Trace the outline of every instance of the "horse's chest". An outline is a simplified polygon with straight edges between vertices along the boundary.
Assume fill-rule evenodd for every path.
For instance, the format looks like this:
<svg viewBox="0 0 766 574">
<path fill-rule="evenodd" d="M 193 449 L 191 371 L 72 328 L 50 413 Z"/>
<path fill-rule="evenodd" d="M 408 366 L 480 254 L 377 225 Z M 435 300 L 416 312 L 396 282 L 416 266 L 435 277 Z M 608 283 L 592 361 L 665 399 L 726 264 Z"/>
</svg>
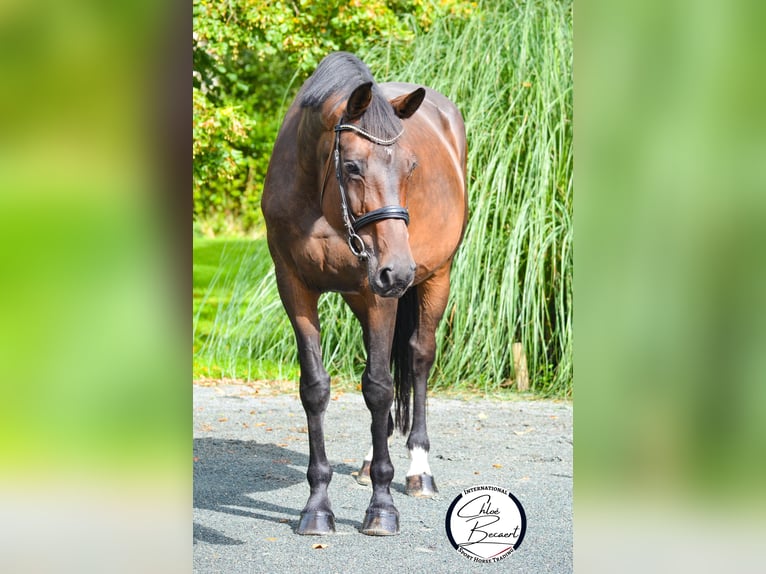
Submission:
<svg viewBox="0 0 766 574">
<path fill-rule="evenodd" d="M 361 288 L 366 280 L 366 273 L 357 258 L 352 255 L 342 238 L 334 233 L 310 233 L 306 235 L 293 247 L 293 259 L 305 283 L 313 288 L 323 291 L 355 292 Z"/>
</svg>

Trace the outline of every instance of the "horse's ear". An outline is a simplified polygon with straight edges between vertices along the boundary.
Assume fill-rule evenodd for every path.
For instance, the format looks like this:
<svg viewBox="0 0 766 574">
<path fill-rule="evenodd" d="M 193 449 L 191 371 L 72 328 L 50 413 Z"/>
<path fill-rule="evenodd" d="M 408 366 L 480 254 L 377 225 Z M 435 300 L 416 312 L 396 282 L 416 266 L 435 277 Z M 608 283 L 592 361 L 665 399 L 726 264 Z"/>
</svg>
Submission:
<svg viewBox="0 0 766 574">
<path fill-rule="evenodd" d="M 371 102 L 372 96 L 372 82 L 366 82 L 357 87 L 352 93 L 347 102 L 346 117 L 350 120 L 356 120 L 363 114 Z"/>
<path fill-rule="evenodd" d="M 402 95 L 390 100 L 391 105 L 392 105 L 397 116 L 402 119 L 406 119 L 410 117 L 415 113 L 422 103 L 425 97 L 426 93 L 425 89 L 421 87 L 410 93 Z"/>
</svg>

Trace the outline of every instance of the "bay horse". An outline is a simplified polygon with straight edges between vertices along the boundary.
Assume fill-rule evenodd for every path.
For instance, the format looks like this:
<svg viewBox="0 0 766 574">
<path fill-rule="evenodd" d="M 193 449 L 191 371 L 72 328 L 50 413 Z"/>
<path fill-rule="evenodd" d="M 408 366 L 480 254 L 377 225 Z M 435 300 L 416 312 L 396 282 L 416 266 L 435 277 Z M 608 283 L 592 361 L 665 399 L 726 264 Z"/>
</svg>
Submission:
<svg viewBox="0 0 766 574">
<path fill-rule="evenodd" d="M 406 492 L 414 496 L 432 496 L 437 490 L 426 458 L 429 450 L 425 408 L 427 381 L 436 354 L 435 332 L 447 305 L 452 260 L 463 236 L 467 219 L 465 127 L 460 111 L 446 97 L 431 89 L 403 83 L 376 84 L 368 67 L 351 53 L 339 52 L 326 56 L 304 84 L 288 110 L 276 139 L 264 184 L 262 207 L 280 297 L 295 333 L 300 366 L 299 394 L 307 417 L 310 455 L 307 476 L 311 492 L 295 532 L 301 535 L 334 533 L 335 522 L 327 492 L 332 473 L 325 450 L 323 423 L 330 396 L 330 378 L 322 362 L 318 300 L 322 292 L 339 292 L 362 326 L 367 359 L 362 379 L 362 395 L 371 415 L 372 448 L 360 473 L 360 482 L 369 476 L 373 492 L 360 532 L 369 535 L 391 535 L 399 533 L 399 515 L 389 488 L 395 472 L 389 456 L 388 440 L 396 426 L 406 435 L 411 459 Z M 396 425 L 390 412 L 396 394 Z M 410 429 L 410 394 L 413 414 Z"/>
</svg>

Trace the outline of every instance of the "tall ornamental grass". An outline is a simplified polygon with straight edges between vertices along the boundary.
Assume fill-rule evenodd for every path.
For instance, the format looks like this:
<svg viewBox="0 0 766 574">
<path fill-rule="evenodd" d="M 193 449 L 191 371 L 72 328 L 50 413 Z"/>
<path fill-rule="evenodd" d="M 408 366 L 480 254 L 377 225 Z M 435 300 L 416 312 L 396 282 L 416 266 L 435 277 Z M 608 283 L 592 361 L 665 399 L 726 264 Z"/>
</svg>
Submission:
<svg viewBox="0 0 766 574">
<path fill-rule="evenodd" d="M 481 2 L 470 20 L 442 20 L 415 41 L 407 55 L 378 47 L 362 55 L 379 81 L 398 80 L 431 86 L 455 101 L 465 117 L 468 141 L 469 226 L 453 266 L 451 298 L 439 331 L 439 351 L 431 380 L 433 388 L 473 387 L 488 391 L 511 386 L 515 376 L 511 344 L 521 342 L 527 358 L 531 390 L 540 395 L 566 397 L 572 394 L 572 169 L 572 5 L 569 1 Z M 271 266 L 263 273 L 264 247 L 255 241 L 237 273 L 215 279 L 218 285 L 230 283 L 233 295 L 227 303 L 220 303 L 214 324 L 200 352 L 231 375 L 258 377 L 260 370 L 280 365 L 286 376 L 296 373 L 294 339 L 277 294 Z M 365 363 L 359 327 L 337 294 L 324 295 L 320 304 L 325 362 L 330 372 L 343 377 L 358 377 Z"/>
</svg>

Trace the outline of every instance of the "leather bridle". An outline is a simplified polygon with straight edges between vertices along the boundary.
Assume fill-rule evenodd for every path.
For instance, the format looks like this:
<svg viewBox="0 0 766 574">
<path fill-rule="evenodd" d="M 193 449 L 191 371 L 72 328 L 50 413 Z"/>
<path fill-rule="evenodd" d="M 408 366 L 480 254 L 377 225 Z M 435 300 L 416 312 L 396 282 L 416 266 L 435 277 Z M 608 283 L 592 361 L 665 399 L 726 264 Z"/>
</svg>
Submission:
<svg viewBox="0 0 766 574">
<path fill-rule="evenodd" d="M 409 222 L 409 214 L 407 208 L 399 205 L 389 205 L 376 209 L 358 217 L 354 217 L 350 211 L 348 198 L 344 187 L 340 161 L 340 132 L 345 131 L 354 131 L 377 145 L 388 146 L 394 144 L 403 133 L 403 130 L 393 138 L 385 140 L 374 136 L 361 128 L 351 124 L 338 123 L 334 128 L 335 136 L 333 155 L 334 155 L 335 169 L 340 193 L 342 216 L 347 235 L 347 242 L 351 252 L 361 260 L 369 259 L 370 255 L 364 242 L 358 234 L 359 230 L 365 226 L 375 222 L 387 219 L 403 219 L 408 226 Z"/>
</svg>

